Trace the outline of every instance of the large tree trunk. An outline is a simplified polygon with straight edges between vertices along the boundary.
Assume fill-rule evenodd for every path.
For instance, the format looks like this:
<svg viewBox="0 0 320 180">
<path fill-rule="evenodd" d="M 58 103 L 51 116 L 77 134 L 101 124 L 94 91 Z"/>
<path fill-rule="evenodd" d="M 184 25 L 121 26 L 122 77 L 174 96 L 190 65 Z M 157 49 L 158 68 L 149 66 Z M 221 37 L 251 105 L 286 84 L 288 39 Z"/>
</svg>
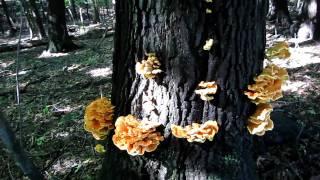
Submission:
<svg viewBox="0 0 320 180">
<path fill-rule="evenodd" d="M 143 156 L 131 156 L 114 146 L 109 135 L 101 179 L 119 179 L 214 179 L 218 178 L 231 179 L 256 179 L 255 164 L 252 157 L 251 137 L 246 128 L 246 122 L 254 107 L 243 93 L 255 75 L 261 71 L 264 57 L 265 41 L 265 13 L 267 9 L 265 0 L 232 0 L 214 1 L 208 4 L 204 1 L 186 0 L 139 0 L 137 1 L 116 1 L 116 12 L 115 49 L 113 61 L 113 78 L 112 101 L 116 108 L 115 116 L 133 114 L 140 118 L 146 118 L 162 123 L 165 127 L 164 132 L 165 140 L 154 153 L 147 153 Z M 171 135 L 170 124 L 185 126 L 194 122 L 202 123 L 209 120 L 217 120 L 220 128 L 213 142 L 200 143 L 189 143 L 184 139 L 177 139 Z M 162 65 L 163 74 L 155 80 L 147 80 L 136 74 L 134 67 L 137 61 L 144 58 L 145 53 L 156 53 Z M 215 80 L 219 86 L 219 90 L 213 101 L 207 102 L 202 101 L 194 92 L 199 82 Z M 215 39 L 215 44 L 209 52 L 203 50 L 203 46 L 209 38 Z M 147 101 L 156 108 L 150 111 L 142 104 Z M 206 8 L 212 9 L 212 13 L 206 15 Z"/>
<path fill-rule="evenodd" d="M 32 14 L 33 12 L 33 17 L 35 18 L 37 26 L 42 37 L 42 38 L 46 38 L 47 37 L 44 26 L 43 25 L 42 19 L 39 12 L 37 5 L 35 0 L 29 0 L 31 6 Z"/>
<path fill-rule="evenodd" d="M 15 27 L 13 22 L 10 16 L 10 14 L 6 3 L 5 0 L 1 0 L 1 2 L 4 12 L 6 16 L 7 21 L 10 29 L 10 36 L 13 36 L 17 30 L 16 27 Z"/>
<path fill-rule="evenodd" d="M 48 51 L 53 53 L 57 52 L 68 51 L 73 49 L 77 47 L 76 46 L 71 40 L 68 34 L 66 25 L 65 10 L 65 5 L 64 0 L 49 0 L 48 3 L 48 19 L 49 17 L 48 26 L 48 32 L 49 40 Z"/>
<path fill-rule="evenodd" d="M 300 26 L 298 32 L 298 38 L 301 39 L 310 39 L 319 40 L 320 38 L 320 0 L 305 0 L 303 3 L 301 11 L 299 16 L 298 25 Z"/>
</svg>

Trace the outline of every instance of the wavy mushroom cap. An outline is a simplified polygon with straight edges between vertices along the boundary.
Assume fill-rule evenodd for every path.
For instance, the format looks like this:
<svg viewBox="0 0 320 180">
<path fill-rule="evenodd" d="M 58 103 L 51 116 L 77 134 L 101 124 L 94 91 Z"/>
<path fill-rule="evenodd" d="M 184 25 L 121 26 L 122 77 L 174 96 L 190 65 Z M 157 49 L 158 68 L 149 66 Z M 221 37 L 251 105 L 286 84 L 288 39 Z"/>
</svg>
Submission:
<svg viewBox="0 0 320 180">
<path fill-rule="evenodd" d="M 146 152 L 151 152 L 155 150 L 158 146 L 164 139 L 160 132 L 157 132 L 156 129 L 161 124 L 153 122 L 147 120 L 139 121 L 136 117 L 132 115 L 127 116 L 122 116 L 118 118 L 115 124 L 116 127 L 114 136 L 112 138 L 114 144 L 121 150 L 126 150 L 129 154 L 133 156 L 138 155 L 142 155 Z"/>
<path fill-rule="evenodd" d="M 198 85 L 198 87 L 195 91 L 196 94 L 200 95 L 200 98 L 205 101 L 209 101 L 214 99 L 213 95 L 216 94 L 218 87 L 216 83 L 214 82 L 216 81 L 208 82 L 201 81 Z"/>
<path fill-rule="evenodd" d="M 288 79 L 288 72 L 283 68 L 278 67 L 272 64 L 273 65 L 268 65 L 258 77 L 254 78 L 255 84 L 249 85 L 247 90 L 244 94 L 255 103 L 258 104 L 263 103 L 267 103 L 271 101 L 274 101 L 282 97 L 282 86 L 284 82 L 284 81 Z"/>
<path fill-rule="evenodd" d="M 183 127 L 172 124 L 171 126 L 171 130 L 173 135 L 178 138 L 185 138 L 189 141 L 187 142 L 198 142 L 203 143 L 207 140 L 212 141 L 215 135 L 218 131 L 219 129 L 218 125 L 216 121 L 208 120 L 210 121 L 205 122 L 204 124 L 192 123 L 192 125 L 189 125 L 183 128 Z"/>
<path fill-rule="evenodd" d="M 289 58 L 291 54 L 289 51 L 289 46 L 287 42 L 278 42 L 276 43 L 271 47 L 267 49 L 266 54 L 267 58 L 270 59 L 276 58 L 283 59 Z"/>
<path fill-rule="evenodd" d="M 252 116 L 249 117 L 247 128 L 250 134 L 261 136 L 265 134 L 266 131 L 268 131 L 272 130 L 274 126 L 273 122 L 270 117 L 270 115 L 273 110 L 272 106 L 269 104 L 259 104 L 255 112 Z"/>
<path fill-rule="evenodd" d="M 103 97 L 96 100 L 90 103 L 86 108 L 84 118 L 84 129 L 89 132 L 91 132 L 95 139 L 100 140 L 104 139 L 108 133 L 108 129 L 113 129 L 112 121 L 113 117 L 114 107 L 111 103 L 107 98 Z"/>
<path fill-rule="evenodd" d="M 152 79 L 156 77 L 156 76 L 162 72 L 162 71 L 160 68 L 161 64 L 154 53 L 150 54 L 148 54 L 148 56 L 147 60 L 142 60 L 141 62 L 137 62 L 135 68 L 137 73 L 148 79 Z"/>
</svg>

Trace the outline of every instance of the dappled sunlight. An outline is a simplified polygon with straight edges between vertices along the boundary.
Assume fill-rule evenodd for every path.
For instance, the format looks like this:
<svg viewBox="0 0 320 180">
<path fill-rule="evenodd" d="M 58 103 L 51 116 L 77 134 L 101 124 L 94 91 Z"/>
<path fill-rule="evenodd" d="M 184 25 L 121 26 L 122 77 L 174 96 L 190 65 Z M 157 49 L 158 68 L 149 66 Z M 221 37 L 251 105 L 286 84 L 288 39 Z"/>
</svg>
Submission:
<svg viewBox="0 0 320 180">
<path fill-rule="evenodd" d="M 92 77 L 107 77 L 112 74 L 112 69 L 108 67 L 104 67 L 106 68 L 99 68 L 88 71 L 87 74 L 88 74 Z"/>
<path fill-rule="evenodd" d="M 24 75 L 30 72 L 30 70 L 23 70 L 19 72 L 18 75 Z M 9 73 L 8 76 L 16 76 L 16 73 Z"/>
<path fill-rule="evenodd" d="M 78 69 L 79 69 L 79 67 L 83 66 L 80 64 L 73 64 L 70 66 L 65 66 L 62 68 L 63 70 L 72 71 Z"/>
<path fill-rule="evenodd" d="M 48 51 L 43 51 L 42 54 L 37 58 L 48 58 L 61 57 L 69 55 L 69 53 L 52 53 Z"/>
<path fill-rule="evenodd" d="M 284 84 L 282 88 L 284 92 L 287 92 L 299 94 L 299 95 L 304 93 L 306 89 L 310 84 L 310 82 L 302 81 L 291 81 L 289 79 L 285 85 Z"/>
<path fill-rule="evenodd" d="M 276 59 L 272 60 L 272 62 L 282 67 L 288 68 L 289 69 L 301 67 L 311 64 L 313 64 L 320 63 L 320 54 L 319 50 L 320 46 L 320 43 L 316 43 L 312 46 L 301 47 L 295 48 L 290 48 L 291 56 L 290 58 L 286 60 L 280 59 Z"/>
<path fill-rule="evenodd" d="M 15 61 L 9 61 L 7 62 L 0 62 L 0 68 L 6 68 L 15 63 L 13 62 Z"/>
</svg>

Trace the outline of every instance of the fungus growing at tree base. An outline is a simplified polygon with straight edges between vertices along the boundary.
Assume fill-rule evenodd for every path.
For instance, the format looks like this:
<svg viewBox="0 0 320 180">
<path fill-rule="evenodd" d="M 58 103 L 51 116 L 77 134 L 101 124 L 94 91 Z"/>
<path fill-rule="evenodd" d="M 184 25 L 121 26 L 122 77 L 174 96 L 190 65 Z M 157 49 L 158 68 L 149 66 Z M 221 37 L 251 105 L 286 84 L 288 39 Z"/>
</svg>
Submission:
<svg viewBox="0 0 320 180">
<path fill-rule="evenodd" d="M 276 43 L 271 47 L 267 49 L 266 54 L 267 59 L 279 58 L 280 59 L 285 59 L 290 57 L 289 47 L 288 43 L 283 41 L 284 42 L 278 42 Z"/>
<path fill-rule="evenodd" d="M 212 120 L 210 120 L 204 123 L 205 124 L 192 123 L 192 125 L 189 125 L 183 128 L 183 127 L 172 124 L 171 126 L 171 130 L 173 135 L 178 138 L 186 138 L 188 142 L 196 142 L 203 143 L 207 140 L 212 141 L 216 133 L 218 132 L 219 128 L 217 122 Z"/>
<path fill-rule="evenodd" d="M 158 146 L 164 139 L 160 132 L 156 132 L 156 128 L 161 125 L 158 123 L 146 120 L 140 121 L 133 115 L 129 115 L 127 116 L 120 116 L 115 123 L 115 127 L 116 127 L 114 136 L 112 138 L 114 144 L 121 150 L 126 150 L 129 154 L 133 156 L 138 155 L 142 155 L 146 152 L 150 152 L 155 151 Z"/>
<path fill-rule="evenodd" d="M 86 108 L 84 118 L 84 129 L 89 132 L 91 132 L 95 139 L 99 140 L 103 140 L 107 136 L 108 132 L 109 129 L 113 129 L 112 119 L 113 119 L 114 106 L 111 103 L 107 98 L 103 97 L 96 100 L 90 103 Z"/>
</svg>

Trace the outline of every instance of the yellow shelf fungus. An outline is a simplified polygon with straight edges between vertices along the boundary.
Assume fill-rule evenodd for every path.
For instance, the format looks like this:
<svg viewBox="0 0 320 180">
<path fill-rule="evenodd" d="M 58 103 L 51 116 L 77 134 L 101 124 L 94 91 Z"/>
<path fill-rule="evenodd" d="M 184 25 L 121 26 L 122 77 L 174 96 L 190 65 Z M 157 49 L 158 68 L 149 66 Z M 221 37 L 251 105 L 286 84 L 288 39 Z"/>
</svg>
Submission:
<svg viewBox="0 0 320 180">
<path fill-rule="evenodd" d="M 268 131 L 272 130 L 274 126 L 273 122 L 270 118 L 270 115 L 273 109 L 271 105 L 269 104 L 259 104 L 254 114 L 249 118 L 247 128 L 250 134 L 261 136 L 265 134 L 266 131 Z"/>
<path fill-rule="evenodd" d="M 172 124 L 171 126 L 171 130 L 173 135 L 178 138 L 186 138 L 188 142 L 196 142 L 203 143 L 207 140 L 212 141 L 216 133 L 218 132 L 219 128 L 217 122 L 212 120 L 210 120 L 204 123 L 205 124 L 192 123 L 192 125 L 189 125 L 183 128 L 183 127 Z"/>
<path fill-rule="evenodd" d="M 200 98 L 205 101 L 209 101 L 214 99 L 213 95 L 216 94 L 218 86 L 217 85 L 216 83 L 215 85 L 215 81 L 209 82 L 207 82 L 201 81 L 198 86 L 198 89 L 196 90 L 195 91 L 196 94 L 200 95 Z"/>
<path fill-rule="evenodd" d="M 203 46 L 203 50 L 208 51 L 210 50 L 213 45 L 214 41 L 213 39 L 208 39 L 210 40 L 206 40 L 206 44 Z"/>
<path fill-rule="evenodd" d="M 102 140 L 106 138 L 109 129 L 113 129 L 112 119 L 113 119 L 114 106 L 111 103 L 107 98 L 103 97 L 96 100 L 92 102 L 86 107 L 84 119 L 84 129 L 89 132 L 91 132 L 95 139 L 100 140 Z"/>
<path fill-rule="evenodd" d="M 206 11 L 207 14 L 211 14 L 212 12 L 212 10 L 207 8 Z"/>
<path fill-rule="evenodd" d="M 154 53 L 149 53 L 151 54 L 147 54 L 148 56 L 147 60 L 142 60 L 140 64 L 140 62 L 137 62 L 135 68 L 137 73 L 144 76 L 144 77 L 148 79 L 152 79 L 156 77 L 156 76 L 162 72 L 162 71 L 160 68 L 161 65 L 159 61 Z"/>
<path fill-rule="evenodd" d="M 285 59 L 290 57 L 289 47 L 288 43 L 283 41 L 284 42 L 278 42 L 276 43 L 271 47 L 267 49 L 266 54 L 267 59 L 279 58 L 280 59 Z"/>
<path fill-rule="evenodd" d="M 145 120 L 139 121 L 134 115 L 129 115 L 127 116 L 120 116 L 115 123 L 115 127 L 116 127 L 114 136 L 112 138 L 114 144 L 121 150 L 126 150 L 129 154 L 133 156 L 138 155 L 142 155 L 146 152 L 151 152 L 155 150 L 164 138 L 161 133 L 156 131 L 156 128 L 161 124 Z"/>
<path fill-rule="evenodd" d="M 250 99 L 256 104 L 263 103 L 267 103 L 271 101 L 274 101 L 282 97 L 282 92 L 281 88 L 284 81 L 288 79 L 288 73 L 285 68 L 281 68 L 273 64 L 269 65 L 268 65 L 258 77 L 254 78 L 255 84 L 251 85 L 248 86 L 248 91 L 245 91 L 245 95 L 247 95 L 249 99 Z"/>
</svg>

